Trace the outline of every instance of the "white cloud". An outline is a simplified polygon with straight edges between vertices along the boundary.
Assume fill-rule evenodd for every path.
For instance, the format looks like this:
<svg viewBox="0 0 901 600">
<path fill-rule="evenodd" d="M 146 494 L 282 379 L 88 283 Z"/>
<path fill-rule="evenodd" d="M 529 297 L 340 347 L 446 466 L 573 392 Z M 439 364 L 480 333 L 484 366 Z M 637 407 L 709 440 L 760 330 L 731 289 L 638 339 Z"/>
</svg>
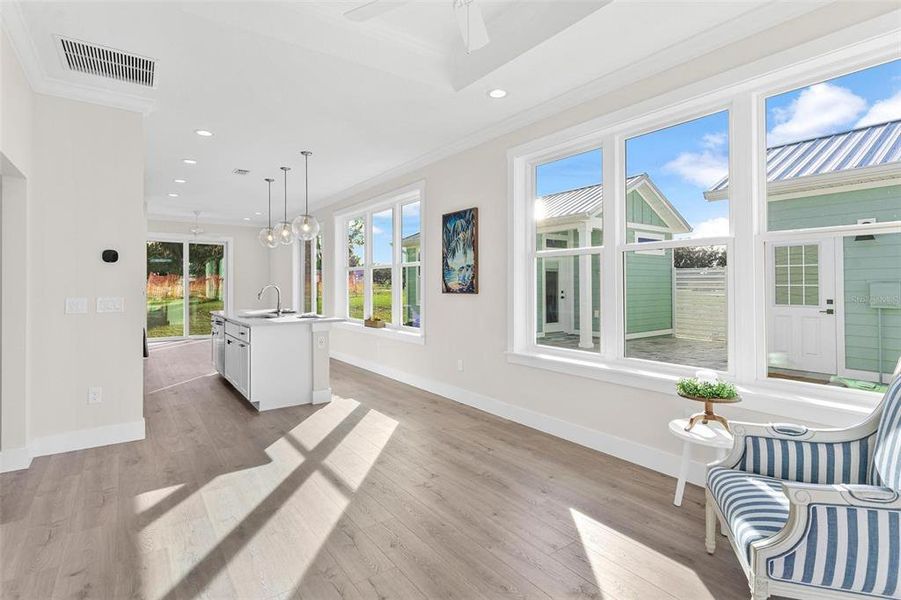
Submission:
<svg viewBox="0 0 901 600">
<path fill-rule="evenodd" d="M 717 132 L 715 133 L 711 133 L 705 134 L 702 138 L 702 145 L 706 148 L 713 149 L 723 147 L 727 141 L 727 132 Z"/>
<path fill-rule="evenodd" d="M 867 107 L 867 101 L 848 89 L 828 83 L 819 83 L 804 89 L 788 107 L 774 111 L 774 117 L 777 124 L 768 133 L 768 145 L 777 145 L 827 134 L 839 128 L 851 125 Z"/>
<path fill-rule="evenodd" d="M 728 172 L 728 159 L 724 154 L 707 150 L 698 153 L 690 152 L 681 153 L 674 159 L 663 166 L 665 171 L 676 173 L 685 180 L 693 184 L 707 189 L 724 177 Z"/>
<path fill-rule="evenodd" d="M 687 237 L 694 238 L 719 237 L 729 236 L 729 221 L 727 217 L 717 217 L 703 221 L 692 228 L 693 230 Z"/>
<path fill-rule="evenodd" d="M 862 127 L 894 120 L 901 118 L 901 90 L 888 98 L 875 102 L 864 116 L 856 123 L 855 127 Z"/>
</svg>

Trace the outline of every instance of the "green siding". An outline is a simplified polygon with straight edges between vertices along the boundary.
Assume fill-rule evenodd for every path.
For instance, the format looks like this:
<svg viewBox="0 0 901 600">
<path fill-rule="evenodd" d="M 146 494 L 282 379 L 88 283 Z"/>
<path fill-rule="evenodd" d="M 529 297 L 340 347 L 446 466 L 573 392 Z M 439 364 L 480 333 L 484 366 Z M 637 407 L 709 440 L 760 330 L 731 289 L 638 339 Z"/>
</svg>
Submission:
<svg viewBox="0 0 901 600">
<path fill-rule="evenodd" d="M 878 319 L 877 310 L 869 307 L 869 281 L 901 280 L 901 233 L 880 235 L 874 240 L 857 241 L 852 237 L 846 237 L 843 242 L 844 258 L 845 346 L 846 368 L 858 370 L 876 372 L 878 364 Z M 901 353 L 901 309 L 882 309 L 882 340 L 883 354 L 882 373 L 891 373 Z"/>
<path fill-rule="evenodd" d="M 769 201 L 767 208 L 770 231 L 855 224 L 858 219 L 871 217 L 881 221 L 901 220 L 901 185 L 890 186 L 843 192 L 794 199 Z"/>
<path fill-rule="evenodd" d="M 665 227 L 666 224 L 641 196 L 638 192 L 634 190 L 627 195 L 627 222 Z"/>
<path fill-rule="evenodd" d="M 672 329 L 672 308 L 673 304 L 672 289 L 672 250 L 667 250 L 661 255 L 637 254 L 633 252 L 626 253 L 625 259 L 626 277 L 626 334 L 632 334 L 653 331 Z M 635 236 L 631 233 L 630 238 Z"/>
</svg>

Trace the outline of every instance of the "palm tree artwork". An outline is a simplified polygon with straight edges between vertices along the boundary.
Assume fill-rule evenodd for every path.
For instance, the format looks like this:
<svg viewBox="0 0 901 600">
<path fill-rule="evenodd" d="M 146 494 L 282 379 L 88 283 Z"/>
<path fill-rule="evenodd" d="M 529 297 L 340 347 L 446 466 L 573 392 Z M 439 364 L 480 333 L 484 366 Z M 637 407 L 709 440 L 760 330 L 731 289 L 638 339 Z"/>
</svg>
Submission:
<svg viewBox="0 0 901 600">
<path fill-rule="evenodd" d="M 442 266 L 443 270 L 442 289 L 443 293 L 472 294 L 478 293 L 478 208 L 472 208 L 442 215 Z"/>
</svg>

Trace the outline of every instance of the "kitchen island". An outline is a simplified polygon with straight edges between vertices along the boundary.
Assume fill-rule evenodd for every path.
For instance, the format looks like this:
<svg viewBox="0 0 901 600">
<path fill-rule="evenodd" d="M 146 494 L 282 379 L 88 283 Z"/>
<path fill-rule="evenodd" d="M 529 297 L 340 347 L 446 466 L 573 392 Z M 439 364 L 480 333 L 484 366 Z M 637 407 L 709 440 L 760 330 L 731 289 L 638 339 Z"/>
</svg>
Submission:
<svg viewBox="0 0 901 600">
<path fill-rule="evenodd" d="M 331 392 L 329 374 L 329 331 L 332 324 L 344 319 L 292 314 L 273 315 L 271 311 L 238 311 L 234 314 L 218 311 L 211 313 L 212 329 L 212 361 L 217 371 L 259 411 L 310 403 L 316 404 L 331 401 Z"/>
</svg>

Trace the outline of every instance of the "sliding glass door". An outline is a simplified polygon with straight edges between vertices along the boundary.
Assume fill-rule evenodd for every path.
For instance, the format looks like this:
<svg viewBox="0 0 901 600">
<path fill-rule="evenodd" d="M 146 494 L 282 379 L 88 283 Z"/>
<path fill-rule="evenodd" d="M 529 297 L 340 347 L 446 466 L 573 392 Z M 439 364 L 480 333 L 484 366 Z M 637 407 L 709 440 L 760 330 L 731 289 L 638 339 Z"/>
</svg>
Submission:
<svg viewBox="0 0 901 600">
<path fill-rule="evenodd" d="M 209 335 L 210 331 L 210 312 L 224 309 L 226 288 L 225 273 L 225 245 L 220 243 L 169 241 L 150 240 L 147 244 L 146 316 L 147 334 L 149 338 L 174 338 Z"/>
</svg>

